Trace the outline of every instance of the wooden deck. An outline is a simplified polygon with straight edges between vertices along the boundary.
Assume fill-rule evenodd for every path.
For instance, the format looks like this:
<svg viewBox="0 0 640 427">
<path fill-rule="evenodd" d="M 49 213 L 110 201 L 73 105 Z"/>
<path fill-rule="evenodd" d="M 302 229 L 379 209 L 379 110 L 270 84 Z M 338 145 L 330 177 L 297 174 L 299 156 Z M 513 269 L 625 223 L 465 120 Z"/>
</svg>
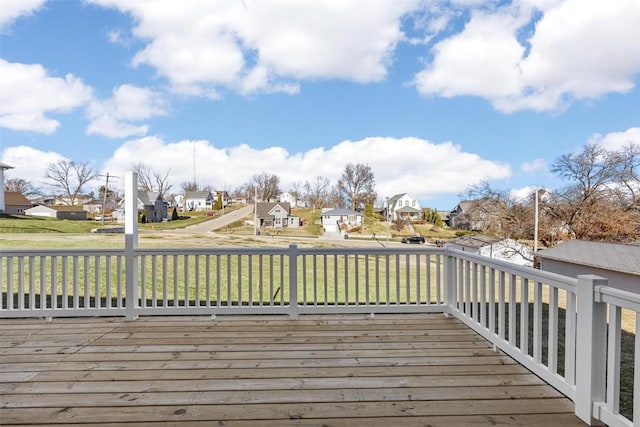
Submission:
<svg viewBox="0 0 640 427">
<path fill-rule="evenodd" d="M 328 316 L 288 317 L 142 318 L 136 321 L 109 319 L 0 320 L 0 425 L 113 425 L 250 426 L 465 426 L 473 425 L 584 426 L 573 414 L 574 404 L 510 358 L 494 351 L 489 344 L 458 321 L 441 315 L 379 315 L 372 319 L 361 315 Z"/>
</svg>

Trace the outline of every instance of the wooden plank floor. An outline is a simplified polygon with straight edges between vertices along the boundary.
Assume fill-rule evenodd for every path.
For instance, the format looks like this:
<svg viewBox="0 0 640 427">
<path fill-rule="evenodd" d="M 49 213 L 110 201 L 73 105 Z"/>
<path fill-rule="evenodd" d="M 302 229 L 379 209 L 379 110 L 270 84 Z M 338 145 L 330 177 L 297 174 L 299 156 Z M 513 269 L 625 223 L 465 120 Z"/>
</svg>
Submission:
<svg viewBox="0 0 640 427">
<path fill-rule="evenodd" d="M 584 426 L 573 414 L 573 403 L 504 354 L 494 352 L 489 344 L 457 320 L 438 315 L 379 315 L 372 319 L 362 315 L 324 316 L 304 316 L 294 322 L 286 317 L 142 318 L 136 321 L 110 318 L 37 320 L 33 319 L 0 320 L 0 425 L 118 425 L 245 426 L 468 426 L 473 425 Z"/>
</svg>

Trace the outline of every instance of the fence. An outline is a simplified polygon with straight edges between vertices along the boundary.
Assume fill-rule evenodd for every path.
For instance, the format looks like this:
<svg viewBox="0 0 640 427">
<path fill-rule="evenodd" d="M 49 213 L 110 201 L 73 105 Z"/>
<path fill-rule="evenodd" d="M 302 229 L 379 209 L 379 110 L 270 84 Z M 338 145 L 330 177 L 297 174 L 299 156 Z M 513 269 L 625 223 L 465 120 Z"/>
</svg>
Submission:
<svg viewBox="0 0 640 427">
<path fill-rule="evenodd" d="M 640 296 L 607 286 L 607 280 L 592 276 L 566 277 L 466 253 L 439 248 L 416 247 L 394 248 L 302 248 L 292 245 L 287 248 L 163 249 L 92 250 L 39 250 L 1 251 L 0 256 L 0 286 L 3 290 L 0 317 L 125 316 L 131 319 L 146 315 L 286 314 L 294 318 L 307 313 L 384 313 L 437 312 L 456 317 L 574 401 L 577 415 L 588 423 L 604 422 L 613 426 L 632 426 L 631 409 L 621 411 L 621 402 L 633 400 L 633 413 L 640 411 L 640 366 L 635 356 L 632 369 L 622 363 L 622 341 L 632 339 L 635 355 L 640 354 L 637 320 L 634 335 L 624 331 L 622 324 L 623 310 L 636 316 L 640 309 Z M 634 393 L 621 392 L 621 383 Z"/>
</svg>

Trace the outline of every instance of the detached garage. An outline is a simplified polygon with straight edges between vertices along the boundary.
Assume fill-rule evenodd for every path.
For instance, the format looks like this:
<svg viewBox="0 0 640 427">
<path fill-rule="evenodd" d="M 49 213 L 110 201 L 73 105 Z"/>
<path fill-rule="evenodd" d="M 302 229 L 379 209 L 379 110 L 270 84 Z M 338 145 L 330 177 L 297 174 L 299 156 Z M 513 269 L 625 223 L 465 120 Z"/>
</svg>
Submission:
<svg viewBox="0 0 640 427">
<path fill-rule="evenodd" d="M 82 206 L 73 206 L 55 205 L 53 206 L 36 206 L 25 210 L 25 215 L 30 216 L 46 217 L 51 218 L 74 220 L 87 220 L 87 211 L 84 210 Z"/>
</svg>

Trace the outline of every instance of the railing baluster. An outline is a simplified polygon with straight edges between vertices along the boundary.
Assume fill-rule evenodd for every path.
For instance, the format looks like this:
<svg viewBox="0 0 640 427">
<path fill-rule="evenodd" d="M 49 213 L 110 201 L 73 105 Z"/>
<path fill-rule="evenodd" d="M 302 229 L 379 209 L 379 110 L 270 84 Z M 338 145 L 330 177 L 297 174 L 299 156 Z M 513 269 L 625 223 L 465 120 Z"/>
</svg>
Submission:
<svg viewBox="0 0 640 427">
<path fill-rule="evenodd" d="M 496 333 L 496 322 L 495 324 L 496 316 L 496 298 L 495 294 L 496 278 L 496 272 L 495 268 L 490 268 L 489 273 L 489 307 L 488 305 L 489 313 L 489 329 L 493 335 Z"/>
<path fill-rule="evenodd" d="M 30 293 L 29 302 L 29 309 L 36 309 L 36 300 L 35 279 L 36 275 L 35 264 L 35 259 L 32 255 L 29 258 L 29 295 Z M 8 295 L 11 295 L 10 286 L 9 288 Z M 10 279 L 8 283 L 9 287 L 11 284 Z M 8 258 L 8 262 L 12 259 Z"/>
<path fill-rule="evenodd" d="M 24 310 L 24 302 L 25 294 L 24 290 L 25 286 L 24 277 L 24 258 L 20 257 L 18 260 L 18 297 L 17 306 L 18 310 Z M 13 292 L 7 294 L 7 299 L 13 299 Z"/>
<path fill-rule="evenodd" d="M 499 277 L 498 314 L 498 335 L 501 339 L 505 339 L 505 321 L 506 323 L 505 314 L 505 277 L 506 273 L 500 269 L 499 273 Z"/>
<path fill-rule="evenodd" d="M 621 307 L 610 307 L 609 316 L 607 351 L 607 368 L 606 405 L 608 410 L 615 414 L 619 414 L 620 384 L 621 339 Z"/>
<path fill-rule="evenodd" d="M 552 286 L 549 291 L 549 312 L 548 319 L 549 317 L 548 338 L 548 367 L 551 373 L 557 373 L 558 345 L 558 288 Z"/>
<path fill-rule="evenodd" d="M 537 280 L 534 284 L 534 305 L 533 316 L 534 316 L 533 323 L 533 357 L 536 363 L 542 363 L 542 324 L 543 320 L 542 315 L 542 283 Z"/>
<path fill-rule="evenodd" d="M 509 314 L 508 331 L 508 339 L 510 344 L 515 347 L 516 345 L 516 304 L 516 281 L 517 279 L 515 274 L 511 274 L 509 282 L 509 303 L 508 310 Z"/>
<path fill-rule="evenodd" d="M 528 279 L 521 277 L 521 291 L 520 314 L 520 349 L 523 354 L 529 354 L 529 300 L 528 296 L 529 292 L 528 287 Z"/>
</svg>

